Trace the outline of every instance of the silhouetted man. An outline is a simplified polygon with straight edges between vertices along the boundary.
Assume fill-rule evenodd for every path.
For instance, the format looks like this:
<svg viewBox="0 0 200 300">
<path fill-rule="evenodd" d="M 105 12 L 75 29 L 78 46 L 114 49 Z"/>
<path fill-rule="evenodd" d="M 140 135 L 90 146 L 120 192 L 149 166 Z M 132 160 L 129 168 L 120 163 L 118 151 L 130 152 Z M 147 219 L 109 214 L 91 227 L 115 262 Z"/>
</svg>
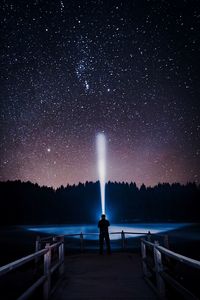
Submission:
<svg viewBox="0 0 200 300">
<path fill-rule="evenodd" d="M 100 230 L 99 240 L 100 250 L 100 254 L 103 254 L 103 248 L 104 238 L 106 242 L 107 252 L 109 254 L 111 253 L 110 244 L 110 240 L 109 235 L 108 228 L 110 225 L 109 221 L 105 219 L 107 218 L 106 217 L 105 214 L 102 214 L 101 219 L 98 223 L 98 227 Z"/>
</svg>

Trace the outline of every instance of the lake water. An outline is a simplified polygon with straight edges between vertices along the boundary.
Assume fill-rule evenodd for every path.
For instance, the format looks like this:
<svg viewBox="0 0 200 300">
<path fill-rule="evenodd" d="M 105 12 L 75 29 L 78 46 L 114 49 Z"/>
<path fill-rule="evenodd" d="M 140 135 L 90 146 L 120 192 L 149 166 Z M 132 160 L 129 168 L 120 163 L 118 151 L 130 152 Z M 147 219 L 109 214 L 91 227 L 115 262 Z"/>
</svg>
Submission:
<svg viewBox="0 0 200 300">
<path fill-rule="evenodd" d="M 152 235 L 152 241 L 157 240 L 162 245 L 164 245 L 164 235 L 167 234 L 169 239 L 169 243 L 170 249 L 176 252 L 193 258 L 200 259 L 200 224 L 184 223 L 131 223 L 127 224 L 112 224 L 109 229 L 111 242 L 111 246 L 112 250 L 120 250 L 122 246 L 121 241 L 121 231 L 126 232 L 125 236 L 126 240 L 125 242 L 126 248 L 131 251 L 134 250 L 138 251 L 140 247 L 140 238 L 145 235 L 150 231 Z M 99 235 L 97 225 L 77 224 L 75 225 L 62 225 L 40 226 L 27 226 L 26 228 L 28 232 L 40 235 L 65 235 L 65 243 L 66 249 L 74 251 L 75 249 L 80 250 L 80 234 L 82 231 L 84 238 L 84 249 L 97 251 L 99 246 L 98 241 Z M 72 234 L 78 234 L 75 236 Z"/>
<path fill-rule="evenodd" d="M 79 234 L 75 237 L 71 236 L 65 237 L 65 247 L 66 251 L 80 251 L 80 233 L 84 233 L 84 245 L 85 249 L 97 252 L 99 247 L 98 240 L 98 229 L 96 224 L 94 225 L 79 224 L 75 225 L 56 225 L 42 226 L 38 225 L 24 226 L 2 227 L 0 231 L 0 246 L 1 250 L 0 261 L 0 266 L 34 252 L 35 250 L 35 246 L 36 236 L 39 235 L 42 237 L 51 235 L 62 235 Z M 136 232 L 139 234 L 126 234 L 126 248 L 132 251 L 139 251 L 140 247 L 140 238 L 149 231 L 153 234 L 153 238 L 157 240 L 162 244 L 164 234 L 167 233 L 169 238 L 170 249 L 184 255 L 200 260 L 200 224 L 182 223 L 135 223 L 133 224 L 113 224 L 109 229 L 110 233 L 114 232 L 118 232 L 118 234 L 110 234 L 112 250 L 116 250 L 117 251 L 121 249 L 121 231 L 130 232 Z"/>
<path fill-rule="evenodd" d="M 139 223 L 137 224 L 114 224 L 109 227 L 110 237 L 111 240 L 117 240 L 121 238 L 121 231 L 126 232 L 126 238 L 130 238 L 137 237 L 144 235 L 146 235 L 150 230 L 151 234 L 159 234 L 186 227 L 189 225 L 186 223 Z M 90 240 L 98 240 L 98 230 L 97 225 L 89 225 L 78 224 L 74 225 L 65 225 L 59 226 L 61 225 L 41 226 L 27 227 L 27 229 L 31 231 L 45 233 L 51 235 L 70 235 L 83 233 L 85 239 Z M 79 238 L 79 235 L 72 237 L 76 239 Z"/>
</svg>

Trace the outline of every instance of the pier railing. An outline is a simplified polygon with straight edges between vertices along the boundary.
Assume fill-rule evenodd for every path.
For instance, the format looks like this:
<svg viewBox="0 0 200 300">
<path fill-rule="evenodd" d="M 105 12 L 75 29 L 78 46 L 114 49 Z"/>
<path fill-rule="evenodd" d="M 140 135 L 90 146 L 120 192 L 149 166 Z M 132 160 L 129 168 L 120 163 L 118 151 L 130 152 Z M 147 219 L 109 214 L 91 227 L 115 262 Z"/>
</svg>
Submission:
<svg viewBox="0 0 200 300">
<path fill-rule="evenodd" d="M 99 236 L 98 232 L 91 233 L 87 233 L 79 232 L 81 233 L 68 234 L 57 236 L 47 236 L 42 238 L 38 235 L 36 239 L 35 248 L 36 252 L 40 250 L 44 247 L 47 242 L 51 242 L 55 240 L 58 237 L 67 238 L 71 238 L 75 237 L 79 239 L 79 244 L 81 252 L 82 251 L 86 248 L 85 246 L 85 242 L 86 242 L 88 235 L 89 237 L 94 236 Z M 119 239 L 121 243 L 121 250 L 126 250 L 127 246 L 127 239 L 131 236 L 146 236 L 149 241 L 153 235 L 152 235 L 150 231 L 146 232 L 138 232 L 122 231 L 124 230 L 117 232 L 109 232 L 109 235 L 119 235 Z M 163 245 L 167 248 L 169 248 L 169 244 L 168 235 L 166 234 L 156 234 L 157 239 L 159 236 L 162 241 L 162 245 Z"/>
<path fill-rule="evenodd" d="M 164 247 L 159 245 L 158 240 L 153 243 L 149 241 L 142 238 L 141 243 L 142 263 L 144 276 L 147 281 L 157 293 L 161 299 L 166 299 L 167 291 L 167 286 L 173 287 L 172 288 L 183 297 L 180 299 L 191 299 L 195 300 L 199 299 L 190 291 L 181 284 L 178 280 L 174 278 L 173 273 L 174 272 L 170 272 L 169 267 L 168 267 L 173 260 L 180 262 L 195 269 L 200 269 L 200 261 L 181 255 L 170 250 Z"/>
<path fill-rule="evenodd" d="M 39 259 L 43 258 L 43 275 L 38 278 L 36 282 L 32 285 L 20 296 L 19 296 L 17 300 L 24 300 L 29 298 L 39 286 L 43 285 L 43 299 L 45 300 L 49 299 L 49 296 L 52 289 L 51 286 L 51 275 L 58 269 L 60 275 L 64 272 L 64 240 L 61 236 L 61 238 L 56 238 L 53 244 L 47 243 L 43 249 L 36 252 L 27 256 L 17 260 L 4 266 L 0 267 L 0 276 L 4 275 L 9 272 L 15 270 L 29 262 L 34 260 L 37 264 Z M 57 250 L 57 259 L 53 263 L 52 256 Z"/>
</svg>

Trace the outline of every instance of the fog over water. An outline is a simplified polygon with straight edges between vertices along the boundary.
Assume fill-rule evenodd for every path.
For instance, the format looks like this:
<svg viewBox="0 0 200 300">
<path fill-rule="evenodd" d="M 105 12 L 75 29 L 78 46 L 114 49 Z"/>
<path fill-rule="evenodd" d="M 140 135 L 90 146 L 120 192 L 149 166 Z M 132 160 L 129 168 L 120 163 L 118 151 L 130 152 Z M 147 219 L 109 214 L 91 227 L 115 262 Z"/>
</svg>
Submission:
<svg viewBox="0 0 200 300">
<path fill-rule="evenodd" d="M 111 240 L 116 240 L 121 238 L 121 232 L 122 230 L 127 233 L 125 238 L 130 238 L 142 236 L 143 234 L 147 234 L 149 230 L 153 234 L 163 233 L 166 232 L 177 229 L 182 228 L 188 225 L 188 223 L 141 223 L 137 224 L 115 224 L 111 225 L 109 229 L 110 235 Z M 98 230 L 97 225 L 77 224 L 75 225 L 66 225 L 58 226 L 54 225 L 44 226 L 40 226 L 28 227 L 28 230 L 32 230 L 31 231 L 57 235 L 70 235 L 83 233 L 85 239 L 92 240 L 98 240 Z M 73 237 L 75 238 L 79 238 L 79 235 Z M 116 233 L 118 234 L 111 234 Z"/>
</svg>

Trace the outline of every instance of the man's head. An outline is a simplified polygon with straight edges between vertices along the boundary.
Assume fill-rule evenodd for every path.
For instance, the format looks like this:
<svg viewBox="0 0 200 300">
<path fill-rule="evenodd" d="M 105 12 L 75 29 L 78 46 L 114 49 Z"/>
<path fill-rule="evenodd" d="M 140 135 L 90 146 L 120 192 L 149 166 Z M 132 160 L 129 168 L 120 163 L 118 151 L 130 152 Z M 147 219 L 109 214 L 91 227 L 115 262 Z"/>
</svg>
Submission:
<svg viewBox="0 0 200 300">
<path fill-rule="evenodd" d="M 105 219 L 106 218 L 105 214 L 102 214 L 101 217 L 101 219 Z"/>
</svg>

